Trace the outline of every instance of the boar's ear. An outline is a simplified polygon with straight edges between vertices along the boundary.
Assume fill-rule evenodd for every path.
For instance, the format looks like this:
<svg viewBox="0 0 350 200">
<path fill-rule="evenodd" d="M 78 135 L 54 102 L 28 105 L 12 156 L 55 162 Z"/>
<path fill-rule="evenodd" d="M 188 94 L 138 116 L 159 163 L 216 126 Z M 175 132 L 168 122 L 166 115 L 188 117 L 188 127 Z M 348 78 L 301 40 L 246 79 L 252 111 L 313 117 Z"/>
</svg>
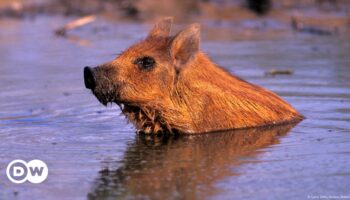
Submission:
<svg viewBox="0 0 350 200">
<path fill-rule="evenodd" d="M 197 53 L 199 49 L 200 37 L 200 25 L 196 23 L 187 27 L 183 30 L 178 33 L 174 38 L 171 44 L 170 51 L 172 57 L 175 61 L 175 67 L 178 68 L 182 65 L 186 63 L 188 61 Z"/>
<path fill-rule="evenodd" d="M 171 17 L 166 17 L 156 23 L 151 31 L 149 32 L 148 37 L 168 37 L 170 33 L 171 27 L 173 22 L 173 18 Z"/>
</svg>

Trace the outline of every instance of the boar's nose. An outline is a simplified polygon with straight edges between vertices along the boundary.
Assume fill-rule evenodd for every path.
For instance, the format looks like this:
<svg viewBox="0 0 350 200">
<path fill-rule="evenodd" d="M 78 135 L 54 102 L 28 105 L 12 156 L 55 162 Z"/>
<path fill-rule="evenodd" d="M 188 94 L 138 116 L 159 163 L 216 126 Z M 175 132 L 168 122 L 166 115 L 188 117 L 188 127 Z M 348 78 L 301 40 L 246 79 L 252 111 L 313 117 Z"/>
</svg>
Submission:
<svg viewBox="0 0 350 200">
<path fill-rule="evenodd" d="M 96 82 L 95 78 L 94 71 L 93 69 L 89 67 L 85 67 L 84 70 L 84 80 L 85 86 L 87 89 L 91 89 L 93 90 L 96 86 Z"/>
</svg>

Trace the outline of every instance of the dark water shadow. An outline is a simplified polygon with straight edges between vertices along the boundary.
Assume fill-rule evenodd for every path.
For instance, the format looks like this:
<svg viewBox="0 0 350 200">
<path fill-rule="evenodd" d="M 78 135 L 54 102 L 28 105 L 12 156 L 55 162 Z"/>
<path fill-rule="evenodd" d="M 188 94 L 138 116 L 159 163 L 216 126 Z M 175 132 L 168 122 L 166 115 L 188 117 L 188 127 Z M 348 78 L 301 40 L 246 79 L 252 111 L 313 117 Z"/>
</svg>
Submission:
<svg viewBox="0 0 350 200">
<path fill-rule="evenodd" d="M 251 162 L 249 158 L 257 156 L 261 151 L 256 150 L 268 147 L 279 142 L 280 137 L 286 135 L 296 124 L 290 124 L 288 125 L 231 131 L 201 135 L 189 136 L 181 136 L 163 137 L 140 135 L 136 135 L 135 141 L 129 145 L 122 161 L 122 166 L 116 170 L 112 170 L 108 168 L 100 171 L 98 176 L 91 191 L 88 195 L 88 199 L 201 199 L 213 195 L 220 191 L 215 187 L 215 183 L 230 176 L 239 176 L 239 174 L 234 172 L 235 168 L 244 163 Z"/>
</svg>

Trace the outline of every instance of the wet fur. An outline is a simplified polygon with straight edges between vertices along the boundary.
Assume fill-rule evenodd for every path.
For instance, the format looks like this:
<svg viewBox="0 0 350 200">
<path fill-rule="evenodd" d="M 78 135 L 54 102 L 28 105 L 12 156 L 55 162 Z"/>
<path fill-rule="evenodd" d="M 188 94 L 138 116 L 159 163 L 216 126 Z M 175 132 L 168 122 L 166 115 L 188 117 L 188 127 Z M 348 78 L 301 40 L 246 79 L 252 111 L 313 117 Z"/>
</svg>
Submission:
<svg viewBox="0 0 350 200">
<path fill-rule="evenodd" d="M 209 59 L 203 52 L 199 51 L 193 54 L 183 63 L 178 63 L 171 53 L 172 44 L 176 36 L 168 37 L 153 36 L 147 38 L 143 41 L 132 46 L 115 60 L 101 67 L 106 71 L 99 73 L 99 79 L 105 79 L 105 81 L 100 81 L 94 94 L 102 103 L 115 102 L 121 107 L 122 111 L 135 126 L 137 130 L 147 133 L 186 133 L 190 134 L 197 133 L 262 126 L 300 121 L 303 117 L 290 105 L 272 92 L 243 80 L 229 73 Z M 156 58 L 158 67 L 153 68 L 154 72 L 143 72 L 130 65 L 131 61 L 142 55 L 147 55 Z"/>
</svg>

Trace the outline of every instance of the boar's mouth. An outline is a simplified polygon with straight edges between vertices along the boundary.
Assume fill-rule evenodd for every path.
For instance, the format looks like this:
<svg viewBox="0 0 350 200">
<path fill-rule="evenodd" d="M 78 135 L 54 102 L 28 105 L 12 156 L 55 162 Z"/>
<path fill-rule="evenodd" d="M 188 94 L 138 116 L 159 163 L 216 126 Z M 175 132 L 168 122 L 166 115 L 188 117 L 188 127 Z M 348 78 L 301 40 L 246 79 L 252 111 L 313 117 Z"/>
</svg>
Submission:
<svg viewBox="0 0 350 200">
<path fill-rule="evenodd" d="M 106 106 L 110 103 L 116 103 L 120 108 L 122 112 L 128 119 L 132 123 L 133 123 L 139 133 L 144 133 L 148 134 L 153 133 L 159 134 L 170 133 L 177 133 L 177 131 L 171 128 L 162 117 L 162 115 L 160 111 L 149 105 L 142 103 L 133 102 L 125 101 L 121 98 L 120 91 L 121 86 L 105 79 L 105 81 L 101 81 L 92 91 L 93 93 L 99 101 L 101 103 Z"/>
<path fill-rule="evenodd" d="M 94 91 L 93 92 L 94 96 L 95 95 L 99 102 L 105 106 L 107 106 L 108 103 L 112 103 L 115 102 L 115 95 L 113 95 L 109 93 L 102 93 Z"/>
<path fill-rule="evenodd" d="M 136 103 L 128 102 L 115 101 L 115 102 L 120 108 L 122 112 L 128 119 L 131 123 L 133 123 L 139 133 L 149 134 L 152 133 L 160 134 L 171 133 L 176 133 L 176 130 L 172 129 L 161 116 L 161 112 L 155 109 L 148 106 L 142 105 Z"/>
<path fill-rule="evenodd" d="M 92 91 L 93 93 L 99 101 L 101 103 L 106 106 L 109 103 L 116 103 L 119 107 L 128 120 L 136 127 L 138 133 L 151 134 L 151 133 L 160 134 L 176 134 L 180 131 L 170 127 L 162 117 L 161 112 L 149 106 L 142 104 L 134 102 L 130 102 L 121 100 L 118 90 L 119 86 L 111 86 L 107 91 L 105 86 L 103 90 L 96 90 L 96 89 Z"/>
</svg>

